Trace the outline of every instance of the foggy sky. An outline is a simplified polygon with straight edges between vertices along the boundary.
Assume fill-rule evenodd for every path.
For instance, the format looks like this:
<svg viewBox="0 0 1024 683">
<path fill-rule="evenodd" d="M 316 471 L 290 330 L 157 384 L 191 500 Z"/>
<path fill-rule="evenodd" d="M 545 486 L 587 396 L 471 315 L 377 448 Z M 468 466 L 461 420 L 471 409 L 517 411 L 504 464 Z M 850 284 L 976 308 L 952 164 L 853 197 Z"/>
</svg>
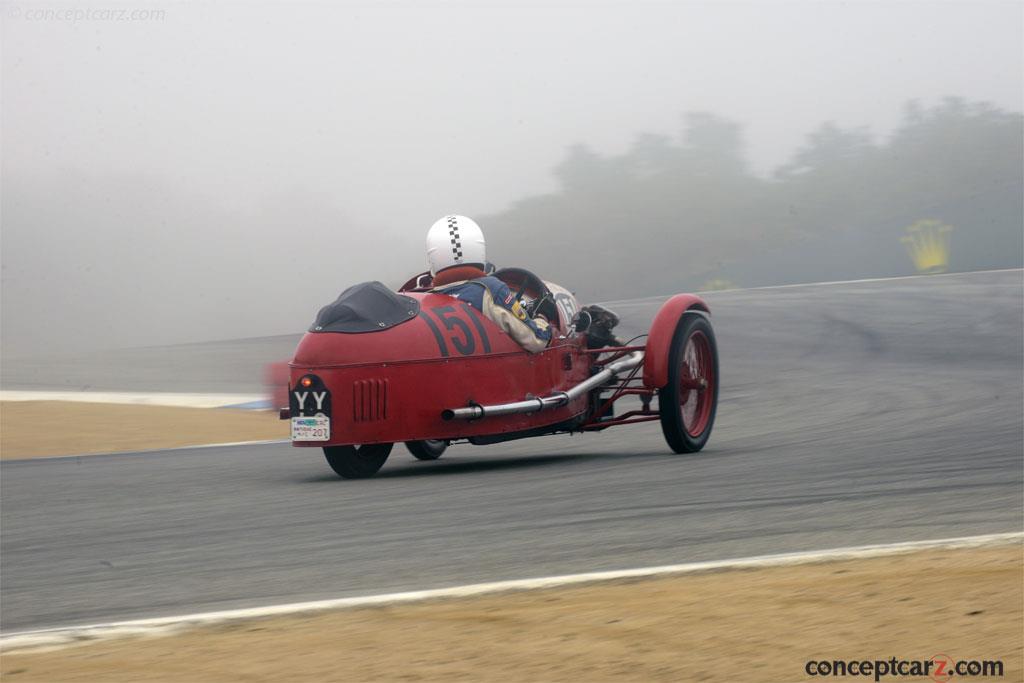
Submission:
<svg viewBox="0 0 1024 683">
<path fill-rule="evenodd" d="M 685 111 L 710 111 L 743 123 L 748 160 L 760 174 L 782 163 L 822 121 L 861 127 L 882 138 L 899 122 L 905 101 L 956 95 L 1017 111 L 1022 108 L 1022 5 L 1018 3 L 640 3 L 379 3 L 254 5 L 3 3 L 2 16 L 0 244 L 2 251 L 2 339 L 5 354 L 131 346 L 298 332 L 306 327 L 318 308 L 351 283 L 376 278 L 393 285 L 426 267 L 422 241 L 428 226 L 443 213 L 494 214 L 523 196 L 555 190 L 552 168 L 572 143 L 584 143 L 601 153 L 621 153 L 641 131 L 677 135 Z M 65 20 L 38 14 L 45 9 L 160 9 L 162 17 L 146 20 Z"/>
</svg>

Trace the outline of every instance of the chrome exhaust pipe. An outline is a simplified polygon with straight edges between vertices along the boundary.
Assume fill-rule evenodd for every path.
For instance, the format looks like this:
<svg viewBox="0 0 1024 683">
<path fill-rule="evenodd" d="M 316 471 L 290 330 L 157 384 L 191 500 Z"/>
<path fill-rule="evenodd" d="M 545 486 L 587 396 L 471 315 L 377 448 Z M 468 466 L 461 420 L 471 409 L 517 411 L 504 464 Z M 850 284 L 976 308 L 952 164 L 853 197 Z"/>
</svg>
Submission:
<svg viewBox="0 0 1024 683">
<path fill-rule="evenodd" d="M 599 372 L 564 392 L 560 392 L 544 397 L 532 397 L 524 400 L 509 403 L 489 405 L 471 405 L 463 408 L 445 409 L 441 415 L 443 420 L 448 421 L 457 419 L 468 420 L 511 414 L 539 412 L 546 409 L 563 406 L 608 382 L 620 373 L 632 370 L 643 362 L 644 355 L 642 351 L 634 351 L 623 358 L 608 364 Z"/>
</svg>

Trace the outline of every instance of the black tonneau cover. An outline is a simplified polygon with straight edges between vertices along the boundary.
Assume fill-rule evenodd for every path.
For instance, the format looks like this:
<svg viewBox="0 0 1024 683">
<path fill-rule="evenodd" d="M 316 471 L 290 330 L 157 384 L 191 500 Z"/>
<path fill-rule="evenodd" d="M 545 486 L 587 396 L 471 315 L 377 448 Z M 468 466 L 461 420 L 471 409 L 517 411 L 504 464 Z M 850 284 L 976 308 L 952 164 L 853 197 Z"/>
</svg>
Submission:
<svg viewBox="0 0 1024 683">
<path fill-rule="evenodd" d="M 378 281 L 373 281 L 355 285 L 342 292 L 337 300 L 321 309 L 310 329 L 311 332 L 363 333 L 384 330 L 413 318 L 419 313 L 419 302 L 415 299 L 397 294 Z"/>
</svg>

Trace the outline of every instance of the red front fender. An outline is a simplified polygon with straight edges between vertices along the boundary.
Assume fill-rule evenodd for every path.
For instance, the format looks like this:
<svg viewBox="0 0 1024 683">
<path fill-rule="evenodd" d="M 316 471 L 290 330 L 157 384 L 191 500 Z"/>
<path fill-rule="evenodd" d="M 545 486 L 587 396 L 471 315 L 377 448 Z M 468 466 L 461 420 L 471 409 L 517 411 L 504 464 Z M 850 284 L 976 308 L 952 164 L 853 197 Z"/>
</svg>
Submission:
<svg viewBox="0 0 1024 683">
<path fill-rule="evenodd" d="M 660 308 L 651 325 L 646 346 L 643 371 L 643 382 L 646 387 L 657 388 L 665 386 L 668 382 L 669 366 L 669 353 L 673 336 L 682 315 L 691 310 L 697 310 L 710 314 L 710 309 L 704 300 L 692 294 L 677 294 L 666 301 Z"/>
</svg>

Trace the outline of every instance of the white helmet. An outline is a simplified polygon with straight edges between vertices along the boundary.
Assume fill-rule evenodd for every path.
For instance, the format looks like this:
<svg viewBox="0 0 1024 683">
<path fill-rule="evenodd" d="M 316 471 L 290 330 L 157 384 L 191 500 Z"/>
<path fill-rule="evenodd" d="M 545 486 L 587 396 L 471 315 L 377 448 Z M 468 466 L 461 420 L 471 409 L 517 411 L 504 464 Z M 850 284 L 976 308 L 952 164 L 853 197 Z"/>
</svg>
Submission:
<svg viewBox="0 0 1024 683">
<path fill-rule="evenodd" d="M 480 227 L 472 219 L 459 215 L 448 215 L 435 222 L 428 231 L 426 242 L 427 252 L 431 275 L 435 275 L 444 269 L 460 265 L 477 265 L 481 270 L 485 268 L 486 261 L 484 236 Z"/>
</svg>

